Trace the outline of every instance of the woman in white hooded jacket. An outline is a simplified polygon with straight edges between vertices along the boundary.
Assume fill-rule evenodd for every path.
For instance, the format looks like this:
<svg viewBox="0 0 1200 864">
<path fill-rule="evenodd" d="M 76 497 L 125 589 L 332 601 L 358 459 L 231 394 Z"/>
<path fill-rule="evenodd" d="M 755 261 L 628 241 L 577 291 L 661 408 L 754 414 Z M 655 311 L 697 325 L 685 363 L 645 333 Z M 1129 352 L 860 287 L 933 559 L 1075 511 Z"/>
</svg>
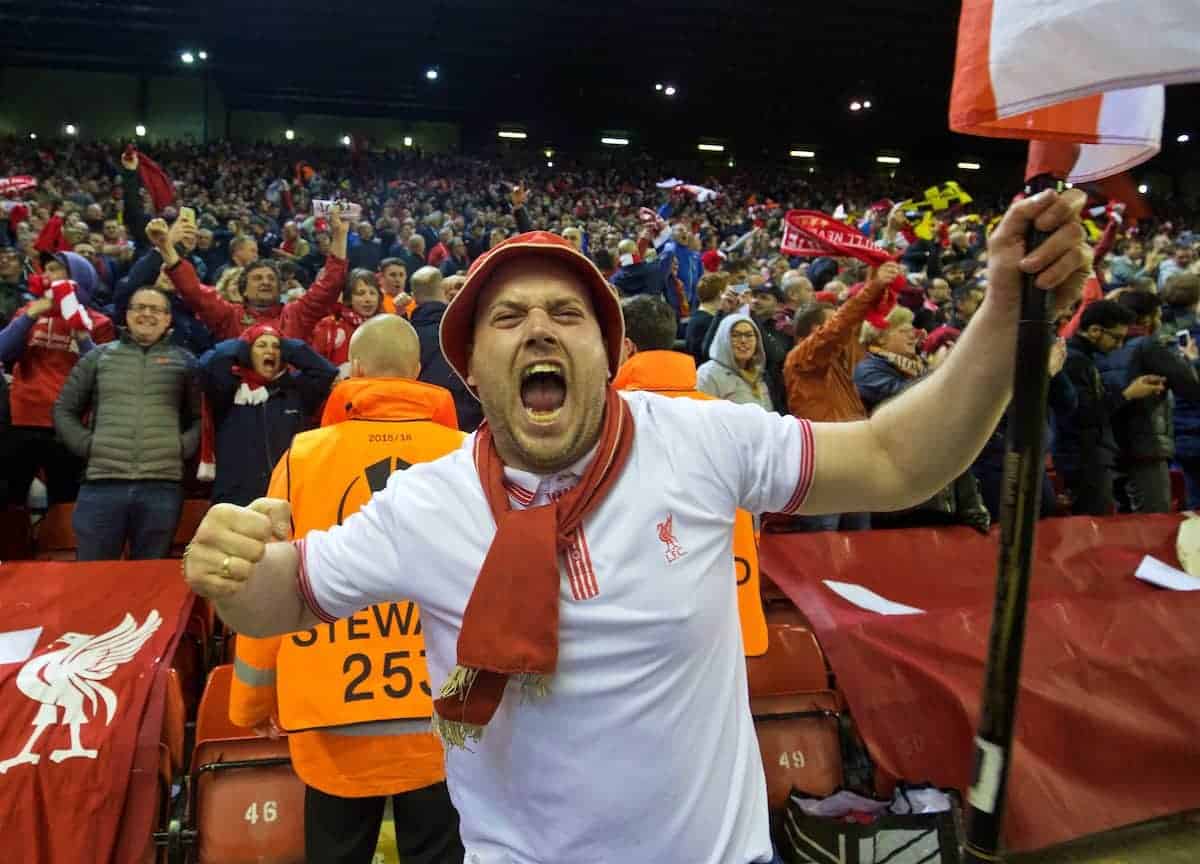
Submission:
<svg viewBox="0 0 1200 864">
<path fill-rule="evenodd" d="M 748 315 L 737 313 L 722 318 L 709 350 L 710 360 L 699 367 L 697 374 L 697 389 L 709 395 L 740 404 L 756 404 L 768 411 L 775 410 L 764 374 L 766 358 L 762 337 L 758 327 Z"/>
</svg>

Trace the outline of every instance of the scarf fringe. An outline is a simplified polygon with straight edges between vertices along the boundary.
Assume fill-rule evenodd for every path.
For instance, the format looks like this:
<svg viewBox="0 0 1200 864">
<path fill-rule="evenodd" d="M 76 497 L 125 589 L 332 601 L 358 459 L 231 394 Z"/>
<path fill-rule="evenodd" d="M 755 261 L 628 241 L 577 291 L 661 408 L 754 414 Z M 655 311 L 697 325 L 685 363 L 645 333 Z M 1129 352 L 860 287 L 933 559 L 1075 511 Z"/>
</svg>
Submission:
<svg viewBox="0 0 1200 864">
<path fill-rule="evenodd" d="M 471 752 L 467 744 L 468 740 L 474 742 L 480 742 L 484 730 L 482 726 L 447 720 L 435 712 L 432 717 L 431 724 L 432 731 L 442 742 L 445 750 L 460 749 Z"/>
<path fill-rule="evenodd" d="M 447 749 L 459 748 L 469 751 L 467 741 L 477 742 L 482 739 L 483 726 L 443 718 L 435 712 L 431 721 L 432 731 L 440 738 Z M 480 670 L 456 665 L 439 692 L 440 698 L 456 698 L 465 702 Z M 551 691 L 550 684 L 551 676 L 537 673 L 526 673 L 516 676 L 520 683 L 522 703 L 546 698 Z"/>
<path fill-rule="evenodd" d="M 519 676 L 520 681 L 522 702 L 530 700 L 538 700 L 546 698 L 550 692 L 550 676 L 545 674 L 527 673 Z"/>
<path fill-rule="evenodd" d="M 456 665 L 440 690 L 439 698 L 458 698 L 465 701 L 478 675 L 479 670 Z"/>
</svg>

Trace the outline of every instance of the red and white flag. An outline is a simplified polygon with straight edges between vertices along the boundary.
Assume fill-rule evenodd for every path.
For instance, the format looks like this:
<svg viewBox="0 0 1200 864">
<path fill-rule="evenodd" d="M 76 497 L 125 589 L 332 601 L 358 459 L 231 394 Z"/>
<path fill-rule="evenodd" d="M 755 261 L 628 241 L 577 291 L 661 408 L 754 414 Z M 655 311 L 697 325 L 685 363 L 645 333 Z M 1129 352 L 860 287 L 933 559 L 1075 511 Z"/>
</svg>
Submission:
<svg viewBox="0 0 1200 864">
<path fill-rule="evenodd" d="M 1164 108 L 1164 84 L 1200 80 L 1200 20 L 1194 0 L 1161 0 L 1102 4 L 1092 0 L 963 0 L 950 113 L 950 129 L 967 134 L 1082 145 L 1068 159 L 1068 179 L 1078 183 L 1098 180 L 1131 168 L 1153 157 L 1160 150 Z"/>
<path fill-rule="evenodd" d="M 695 184 L 690 184 L 676 178 L 672 178 L 656 183 L 656 188 L 685 193 L 691 196 L 699 203 L 706 203 L 719 197 L 720 193 L 713 189 Z"/>
</svg>

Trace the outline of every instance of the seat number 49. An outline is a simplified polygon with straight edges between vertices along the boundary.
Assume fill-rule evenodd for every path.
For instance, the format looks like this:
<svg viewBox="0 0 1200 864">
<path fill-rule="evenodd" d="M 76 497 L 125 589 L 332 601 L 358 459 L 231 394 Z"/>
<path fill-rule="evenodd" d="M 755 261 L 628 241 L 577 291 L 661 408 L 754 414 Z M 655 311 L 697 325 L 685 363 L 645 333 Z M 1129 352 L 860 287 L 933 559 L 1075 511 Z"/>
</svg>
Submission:
<svg viewBox="0 0 1200 864">
<path fill-rule="evenodd" d="M 268 800 L 261 803 L 261 820 L 268 823 L 276 821 L 278 817 L 277 806 L 277 802 L 273 800 Z M 258 802 L 251 802 L 244 814 L 244 821 L 256 825 L 260 817 L 260 811 Z"/>
<path fill-rule="evenodd" d="M 801 769 L 805 767 L 805 759 L 802 751 L 797 750 L 795 751 L 786 751 L 782 752 L 777 763 L 786 769 Z"/>
</svg>

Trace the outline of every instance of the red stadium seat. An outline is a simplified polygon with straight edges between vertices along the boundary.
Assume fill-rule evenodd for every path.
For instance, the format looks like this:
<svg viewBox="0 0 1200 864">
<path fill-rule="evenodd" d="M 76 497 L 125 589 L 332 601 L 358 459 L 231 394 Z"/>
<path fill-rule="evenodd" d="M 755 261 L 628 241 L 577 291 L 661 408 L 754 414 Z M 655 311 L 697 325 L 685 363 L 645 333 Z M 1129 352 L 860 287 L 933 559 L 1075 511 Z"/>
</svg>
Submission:
<svg viewBox="0 0 1200 864">
<path fill-rule="evenodd" d="M 0 509 L 0 563 L 12 560 L 27 560 L 33 558 L 34 550 L 29 510 L 22 508 L 13 508 L 11 509 Z"/>
<path fill-rule="evenodd" d="M 829 689 L 830 684 L 828 669 L 823 652 L 802 614 L 790 601 L 769 603 L 765 607 L 768 629 L 768 650 L 763 656 L 746 658 L 749 690 L 752 699 L 759 696 L 781 696 Z"/>
<path fill-rule="evenodd" d="M 774 812 L 781 811 L 793 787 L 814 795 L 830 795 L 843 781 L 840 729 L 844 705 L 839 694 L 831 689 L 831 676 L 822 650 L 803 613 L 788 600 L 765 604 L 768 629 L 768 650 L 763 656 L 746 659 L 751 709 L 767 779 L 769 808 Z"/>
<path fill-rule="evenodd" d="M 210 676 L 198 711 L 196 731 L 197 744 L 192 758 L 188 821 L 195 834 L 195 864 L 305 864 L 303 820 L 305 787 L 292 770 L 286 738 L 268 739 L 234 725 L 227 719 L 232 666 L 217 666 Z"/>
<path fill-rule="evenodd" d="M 818 797 L 831 794 L 844 782 L 840 737 L 841 717 L 844 707 L 839 694 L 828 689 L 790 695 L 751 697 L 751 708 L 767 781 L 769 809 L 775 814 L 784 807 L 793 788 Z"/>
<path fill-rule="evenodd" d="M 77 544 L 72 525 L 74 503 L 62 503 L 51 507 L 36 527 L 36 558 L 40 560 L 75 561 Z"/>
<path fill-rule="evenodd" d="M 165 706 L 161 741 L 167 747 L 169 773 L 168 782 L 183 772 L 185 741 L 186 711 L 179 673 L 175 668 L 168 668 L 167 673 L 167 682 L 165 694 Z"/>
</svg>

